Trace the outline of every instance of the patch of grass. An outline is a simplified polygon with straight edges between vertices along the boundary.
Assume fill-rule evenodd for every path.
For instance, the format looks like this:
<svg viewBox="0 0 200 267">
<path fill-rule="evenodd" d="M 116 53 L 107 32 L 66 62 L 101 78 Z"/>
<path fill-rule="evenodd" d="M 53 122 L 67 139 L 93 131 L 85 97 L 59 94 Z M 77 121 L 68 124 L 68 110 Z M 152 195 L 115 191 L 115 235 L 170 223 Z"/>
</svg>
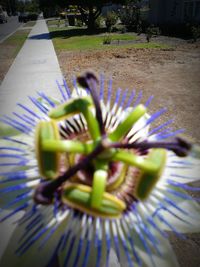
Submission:
<svg viewBox="0 0 200 267">
<path fill-rule="evenodd" d="M 36 22 L 37 21 L 29 21 L 22 26 L 24 27 L 31 27 L 35 26 Z"/>
<path fill-rule="evenodd" d="M 103 43 L 104 35 L 95 35 L 87 34 L 89 35 L 84 35 L 84 31 L 77 30 L 77 35 L 79 36 L 75 36 L 74 30 L 70 32 L 70 30 L 64 30 L 66 31 L 60 30 L 61 31 L 57 30 L 55 33 L 55 29 L 50 29 L 51 36 L 56 50 L 81 50 L 102 49 L 107 49 L 108 47 L 108 46 L 103 45 Z M 137 39 L 137 36 L 136 36 L 132 34 L 110 34 L 112 41 L 117 40 L 126 40 L 128 41 Z M 117 46 L 115 45 L 111 45 L 110 47 Z"/>
<path fill-rule="evenodd" d="M 0 63 L 1 61 L 0 68 L 0 83 L 4 78 L 6 74 L 13 62 L 15 58 L 25 41 L 30 31 L 31 30 L 20 30 L 16 32 L 2 43 L 0 45 Z"/>
<path fill-rule="evenodd" d="M 53 42 L 56 49 L 60 50 L 64 49 L 69 50 L 82 50 L 101 49 L 106 49 L 109 47 L 118 46 L 116 45 L 108 45 L 110 46 L 103 45 L 103 36 L 82 36 L 80 37 L 72 37 L 67 39 L 63 39 L 57 38 L 53 39 Z M 134 38 L 129 37 L 125 37 L 128 39 L 120 39 L 121 36 L 116 36 L 112 37 L 112 40 L 133 40 Z"/>
<path fill-rule="evenodd" d="M 30 30 L 19 30 L 3 42 L 3 45 L 8 46 L 12 46 L 13 48 L 13 55 L 10 55 L 14 57 L 15 57 L 23 45 L 27 38 L 29 33 L 30 33 Z"/>
<path fill-rule="evenodd" d="M 107 45 L 103 44 L 106 33 L 102 34 L 102 29 L 100 29 L 99 34 L 92 34 L 88 32 L 86 28 L 78 28 L 74 27 L 72 28 L 49 28 L 51 37 L 53 41 L 56 50 L 67 50 L 71 51 L 78 50 L 94 50 L 101 49 L 99 50 L 105 49 L 103 50 L 110 49 L 119 48 L 121 49 L 129 47 L 138 48 L 155 48 L 166 49 L 170 47 L 165 44 L 163 44 L 152 42 L 139 42 L 139 37 L 133 34 L 129 33 L 124 34 L 114 33 L 108 35 L 111 37 L 111 43 Z M 123 40 L 123 44 L 119 43 Z"/>
<path fill-rule="evenodd" d="M 48 26 L 55 25 L 57 25 L 59 23 L 59 19 L 56 19 L 52 20 L 48 20 L 46 21 Z M 65 24 L 65 20 L 64 19 L 60 19 L 60 24 Z"/>
<path fill-rule="evenodd" d="M 150 43 L 137 43 L 130 46 L 136 48 L 142 48 L 140 49 L 145 48 L 150 48 L 148 49 L 154 48 L 165 49 L 169 49 L 170 47 L 169 45 L 165 44 L 158 43 L 152 42 L 148 42 Z"/>
</svg>

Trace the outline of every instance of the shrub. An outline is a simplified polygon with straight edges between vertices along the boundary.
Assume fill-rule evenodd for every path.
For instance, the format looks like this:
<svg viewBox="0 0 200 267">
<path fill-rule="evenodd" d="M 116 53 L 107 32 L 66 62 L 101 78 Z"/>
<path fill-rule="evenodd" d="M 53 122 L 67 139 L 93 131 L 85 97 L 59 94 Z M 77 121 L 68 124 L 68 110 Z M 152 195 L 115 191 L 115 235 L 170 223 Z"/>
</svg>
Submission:
<svg viewBox="0 0 200 267">
<path fill-rule="evenodd" d="M 193 41 L 194 42 L 198 41 L 197 40 L 200 36 L 200 26 L 192 26 L 191 29 L 191 33 Z"/>
<path fill-rule="evenodd" d="M 112 38 L 110 34 L 105 34 L 107 35 L 104 35 L 103 39 L 103 43 L 104 45 L 107 44 L 111 44 Z"/>
<path fill-rule="evenodd" d="M 151 42 L 150 41 L 153 35 L 159 35 L 160 33 L 159 27 L 155 27 L 154 25 L 151 25 L 147 28 L 146 33 L 146 38 L 147 42 Z"/>
<path fill-rule="evenodd" d="M 105 17 L 105 22 L 107 29 L 109 32 L 111 31 L 113 26 L 117 23 L 118 17 L 118 15 L 114 12 L 108 12 L 106 16 Z"/>
<path fill-rule="evenodd" d="M 104 17 L 100 15 L 101 16 L 97 16 L 99 17 L 95 20 L 95 26 L 94 24 L 96 30 L 97 29 L 98 29 L 104 26 L 105 26 L 105 22 Z"/>
<path fill-rule="evenodd" d="M 125 25 L 121 25 L 119 24 L 112 27 L 112 32 L 117 32 L 126 33 L 127 30 Z"/>
<path fill-rule="evenodd" d="M 127 6 L 121 11 L 119 16 L 122 23 L 122 24 L 126 25 L 129 30 L 137 30 L 137 26 L 140 20 L 140 11 L 137 7 L 133 6 Z"/>
<path fill-rule="evenodd" d="M 76 21 L 76 26 L 81 27 L 83 26 L 83 24 L 82 20 L 78 19 Z"/>
</svg>

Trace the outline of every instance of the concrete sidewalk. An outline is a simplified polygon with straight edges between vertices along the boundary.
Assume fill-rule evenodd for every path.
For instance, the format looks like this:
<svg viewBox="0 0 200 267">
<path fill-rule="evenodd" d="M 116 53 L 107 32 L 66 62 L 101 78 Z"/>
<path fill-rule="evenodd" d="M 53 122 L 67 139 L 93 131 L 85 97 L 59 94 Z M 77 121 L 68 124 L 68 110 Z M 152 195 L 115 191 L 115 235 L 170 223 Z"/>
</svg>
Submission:
<svg viewBox="0 0 200 267">
<path fill-rule="evenodd" d="M 49 37 L 48 29 L 45 21 L 41 19 L 37 21 L 37 22 L 30 33 L 28 38 L 17 56 L 3 81 L 0 87 L 0 117 L 5 114 L 9 115 L 16 110 L 16 103 L 20 102 L 21 103 L 30 105 L 31 103 L 27 96 L 31 96 L 36 94 L 36 91 L 43 91 L 52 96 L 56 96 L 58 92 L 56 82 L 57 79 L 61 85 L 62 81 L 62 76 L 61 72 L 52 42 Z M 0 258 L 17 224 L 13 224 L 17 217 L 13 217 L 1 224 L 0 233 L 1 238 L 0 247 Z M 5 171 L 5 168 L 0 171 Z"/>
<path fill-rule="evenodd" d="M 41 19 L 36 24 L 30 33 L 29 36 L 24 45 L 18 54 L 14 62 L 9 70 L 0 87 L 0 116 L 4 114 L 10 115 L 16 108 L 16 103 L 20 102 L 29 106 L 31 105 L 31 103 L 27 96 L 35 95 L 37 91 L 42 91 L 51 96 L 57 96 L 58 90 L 56 83 L 56 79 L 61 84 L 63 84 L 61 71 L 58 62 L 52 42 L 49 37 L 48 29 L 45 21 Z M 18 217 L 15 216 L 1 224 L 0 232 L 1 240 L 3 240 L 0 245 L 0 259 L 16 226 L 15 222 Z M 110 267 L 119 267 L 116 257 L 112 249 L 111 252 Z M 3 215 L 7 215 L 5 211 Z M 17 216 L 20 217 L 22 213 Z"/>
<path fill-rule="evenodd" d="M 26 96 L 34 95 L 36 91 L 43 91 L 52 96 L 56 96 L 57 90 L 56 79 L 62 84 L 62 75 L 51 39 L 49 37 L 49 32 L 45 20 L 39 19 L 34 27 L 30 33 L 28 38 L 20 51 L 17 56 L 3 81 L 0 87 L 0 115 L 5 114 L 9 114 L 15 109 L 16 103 L 21 102 L 24 104 L 28 103 L 30 106 L 30 102 Z"/>
</svg>

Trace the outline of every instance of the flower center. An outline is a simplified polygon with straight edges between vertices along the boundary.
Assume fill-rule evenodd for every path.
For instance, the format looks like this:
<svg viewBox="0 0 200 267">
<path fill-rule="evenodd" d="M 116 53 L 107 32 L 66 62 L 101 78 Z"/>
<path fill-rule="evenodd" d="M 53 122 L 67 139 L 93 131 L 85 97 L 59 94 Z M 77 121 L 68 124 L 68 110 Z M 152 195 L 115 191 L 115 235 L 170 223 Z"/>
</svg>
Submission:
<svg viewBox="0 0 200 267">
<path fill-rule="evenodd" d="M 133 129 L 135 123 L 146 113 L 146 109 L 143 105 L 139 105 L 131 111 L 127 112 L 124 120 L 119 122 L 115 129 L 110 132 L 105 127 L 101 107 L 96 90 L 96 85 L 97 79 L 92 74 L 88 74 L 79 80 L 82 84 L 90 89 L 91 97 L 83 97 L 72 99 L 54 109 L 49 112 L 49 121 L 39 123 L 36 132 L 36 153 L 41 176 L 49 181 L 41 184 L 36 190 L 34 198 L 37 203 L 44 204 L 49 204 L 53 202 L 54 193 L 59 191 L 61 195 L 61 201 L 71 207 L 91 215 L 106 218 L 120 217 L 122 213 L 132 205 L 137 199 L 144 200 L 148 197 L 157 182 L 161 176 L 166 160 L 166 149 L 170 149 L 179 156 L 186 156 L 191 145 L 181 139 L 176 139 L 174 143 L 150 142 L 146 141 L 140 142 L 128 143 L 126 137 L 129 131 Z"/>
</svg>

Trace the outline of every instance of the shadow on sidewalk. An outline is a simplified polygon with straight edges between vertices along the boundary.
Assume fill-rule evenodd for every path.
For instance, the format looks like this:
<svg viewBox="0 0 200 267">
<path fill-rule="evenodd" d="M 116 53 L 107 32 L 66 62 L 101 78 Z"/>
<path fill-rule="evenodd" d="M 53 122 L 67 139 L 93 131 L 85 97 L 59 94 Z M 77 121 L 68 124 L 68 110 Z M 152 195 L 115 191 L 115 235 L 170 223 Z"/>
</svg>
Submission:
<svg viewBox="0 0 200 267">
<path fill-rule="evenodd" d="M 84 28 L 85 29 L 67 29 L 55 31 L 51 31 L 50 33 L 44 33 L 36 35 L 31 36 L 27 39 L 36 40 L 46 39 L 47 40 L 57 38 L 67 39 L 68 38 L 78 36 L 91 35 L 105 33 L 106 31 L 106 29 L 97 29 L 96 31 L 92 32 L 91 32 Z"/>
<path fill-rule="evenodd" d="M 28 39 L 34 40 L 38 40 L 45 39 L 47 40 L 51 39 L 49 33 L 45 33 L 41 34 L 35 35 L 29 37 Z"/>
</svg>

